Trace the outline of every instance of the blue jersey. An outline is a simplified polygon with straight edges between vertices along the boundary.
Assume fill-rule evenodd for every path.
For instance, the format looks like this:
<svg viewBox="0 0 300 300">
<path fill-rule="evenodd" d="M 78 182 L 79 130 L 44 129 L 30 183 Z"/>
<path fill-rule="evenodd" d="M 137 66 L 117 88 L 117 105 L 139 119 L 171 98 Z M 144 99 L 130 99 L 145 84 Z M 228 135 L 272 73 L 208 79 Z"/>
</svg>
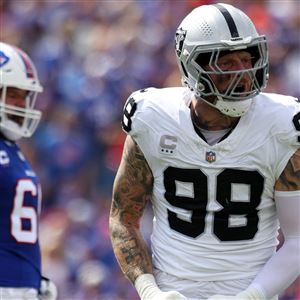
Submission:
<svg viewBox="0 0 300 300">
<path fill-rule="evenodd" d="M 15 144 L 0 138 L 0 223 L 0 287 L 30 287 L 38 289 L 40 285 L 41 275 L 41 262 L 40 249 L 38 239 L 38 220 L 40 209 L 41 195 L 40 186 L 36 176 L 28 162 L 22 154 L 19 147 Z"/>
</svg>

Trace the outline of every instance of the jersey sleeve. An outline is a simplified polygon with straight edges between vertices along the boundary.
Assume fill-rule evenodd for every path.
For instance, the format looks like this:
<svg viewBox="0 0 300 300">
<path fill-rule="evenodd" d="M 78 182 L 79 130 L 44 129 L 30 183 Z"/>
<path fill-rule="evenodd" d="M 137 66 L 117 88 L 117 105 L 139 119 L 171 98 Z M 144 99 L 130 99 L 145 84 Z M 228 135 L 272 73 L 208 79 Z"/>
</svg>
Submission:
<svg viewBox="0 0 300 300">
<path fill-rule="evenodd" d="M 161 125 L 161 117 L 158 116 L 161 112 L 161 108 L 158 104 L 159 100 L 157 89 L 153 88 L 149 88 L 149 89 L 137 91 L 130 95 L 125 104 L 122 123 L 123 130 L 134 139 L 141 150 L 147 161 L 150 168 L 153 169 L 153 165 L 156 160 L 157 146 L 159 135 L 158 131 Z"/>
</svg>

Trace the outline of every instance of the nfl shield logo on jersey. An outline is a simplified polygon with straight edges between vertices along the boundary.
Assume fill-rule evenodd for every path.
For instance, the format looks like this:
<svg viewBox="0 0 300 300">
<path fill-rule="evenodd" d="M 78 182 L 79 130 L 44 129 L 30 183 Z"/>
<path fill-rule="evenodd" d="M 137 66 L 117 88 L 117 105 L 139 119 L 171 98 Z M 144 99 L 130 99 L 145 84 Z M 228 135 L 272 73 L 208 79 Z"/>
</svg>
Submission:
<svg viewBox="0 0 300 300">
<path fill-rule="evenodd" d="M 215 162 L 216 158 L 216 153 L 212 151 L 208 151 L 207 153 L 206 151 L 206 161 L 211 162 L 209 163 Z"/>
</svg>

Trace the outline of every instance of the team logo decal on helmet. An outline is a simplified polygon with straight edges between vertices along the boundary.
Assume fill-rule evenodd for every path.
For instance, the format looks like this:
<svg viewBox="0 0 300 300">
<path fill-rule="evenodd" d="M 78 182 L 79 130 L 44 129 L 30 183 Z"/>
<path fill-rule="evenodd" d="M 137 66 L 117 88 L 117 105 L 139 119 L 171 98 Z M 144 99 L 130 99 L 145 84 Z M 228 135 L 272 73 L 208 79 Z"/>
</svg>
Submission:
<svg viewBox="0 0 300 300">
<path fill-rule="evenodd" d="M 183 28 L 178 28 L 180 29 L 177 29 L 175 36 L 175 45 L 176 51 L 178 56 L 180 56 L 182 51 L 183 45 L 186 35 L 186 32 L 188 31 L 181 29 Z"/>
<path fill-rule="evenodd" d="M 9 57 L 5 55 L 5 53 L 1 51 L 0 52 L 0 67 L 4 66 L 9 60 Z"/>
</svg>

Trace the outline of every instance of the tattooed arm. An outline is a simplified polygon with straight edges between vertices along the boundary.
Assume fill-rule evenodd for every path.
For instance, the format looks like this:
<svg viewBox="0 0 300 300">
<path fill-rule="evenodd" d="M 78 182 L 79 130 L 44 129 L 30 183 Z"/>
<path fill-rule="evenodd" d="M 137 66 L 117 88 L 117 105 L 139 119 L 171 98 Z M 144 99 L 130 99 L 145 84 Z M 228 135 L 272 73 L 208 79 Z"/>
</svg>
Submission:
<svg viewBox="0 0 300 300">
<path fill-rule="evenodd" d="M 164 292 L 159 289 L 154 278 L 151 256 L 147 248 L 147 245 L 140 231 L 140 222 L 147 203 L 151 196 L 153 185 L 153 176 L 142 152 L 138 146 L 129 135 L 125 142 L 122 159 L 114 183 L 112 204 L 110 216 L 110 233 L 114 252 L 121 268 L 126 277 L 133 283 L 139 295 L 142 300 L 173 300 L 186 299 L 178 291 L 170 291 Z"/>
<path fill-rule="evenodd" d="M 140 229 L 140 221 L 148 201 L 152 193 L 153 177 L 150 169 L 140 149 L 129 135 L 125 141 L 123 154 L 120 166 L 115 179 L 113 190 L 113 196 L 110 217 L 110 228 L 112 244 L 116 257 L 123 272 L 133 284 L 139 275 L 146 273 L 153 273 L 151 257 L 148 251 L 146 243 L 141 234 Z"/>
</svg>

